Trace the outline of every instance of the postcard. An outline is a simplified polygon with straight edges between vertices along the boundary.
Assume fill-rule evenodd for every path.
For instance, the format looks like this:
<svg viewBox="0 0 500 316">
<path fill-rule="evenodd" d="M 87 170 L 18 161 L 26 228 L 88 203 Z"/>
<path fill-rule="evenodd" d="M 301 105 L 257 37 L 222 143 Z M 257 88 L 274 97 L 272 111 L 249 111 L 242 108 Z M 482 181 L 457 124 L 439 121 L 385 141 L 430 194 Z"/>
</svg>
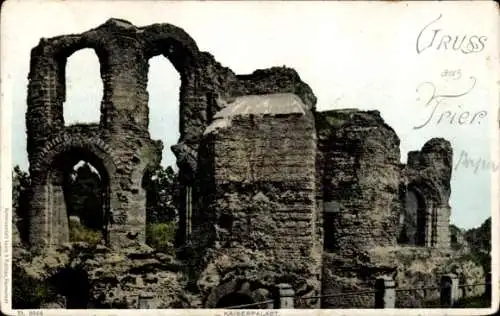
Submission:
<svg viewBox="0 0 500 316">
<path fill-rule="evenodd" d="M 1 266 L 1 309 L 5 315 L 34 316 L 57 315 L 211 315 L 215 316 L 348 315 L 493 315 L 499 307 L 499 92 L 499 7 L 494 1 L 404 2 L 158 1 L 6 1 L 1 14 Z"/>
</svg>

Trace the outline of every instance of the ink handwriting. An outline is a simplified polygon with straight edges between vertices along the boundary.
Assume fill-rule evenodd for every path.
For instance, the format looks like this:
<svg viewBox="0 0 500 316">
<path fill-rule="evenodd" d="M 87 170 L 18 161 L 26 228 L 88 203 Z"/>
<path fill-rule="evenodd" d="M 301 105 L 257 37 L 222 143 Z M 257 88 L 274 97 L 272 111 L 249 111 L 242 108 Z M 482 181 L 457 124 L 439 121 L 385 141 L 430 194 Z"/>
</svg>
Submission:
<svg viewBox="0 0 500 316">
<path fill-rule="evenodd" d="M 440 93 L 438 92 L 435 84 L 427 81 L 420 84 L 417 88 L 417 93 L 421 95 L 423 89 L 427 88 L 431 91 L 430 96 L 424 103 L 424 107 L 431 107 L 432 109 L 426 121 L 420 125 L 414 126 L 413 129 L 420 129 L 428 125 L 433 119 L 437 117 L 436 124 L 439 124 L 443 122 L 449 122 L 449 124 L 457 124 L 462 125 L 475 123 L 480 124 L 482 118 L 487 117 L 487 111 L 471 112 L 463 110 L 463 104 L 458 104 L 458 111 L 446 110 L 448 111 L 442 111 L 438 114 L 438 108 L 440 109 L 444 106 L 448 106 L 452 105 L 453 100 L 456 100 L 470 93 L 474 88 L 476 84 L 476 78 L 472 76 L 470 78 L 471 84 L 469 88 L 465 91 L 457 93 Z"/>
<path fill-rule="evenodd" d="M 416 41 L 416 50 L 418 54 L 420 54 L 429 49 L 460 52 L 464 54 L 478 53 L 484 50 L 488 38 L 486 36 L 475 34 L 454 34 L 440 28 L 434 26 L 442 17 L 442 13 L 436 18 L 422 28 L 418 34 Z"/>
</svg>

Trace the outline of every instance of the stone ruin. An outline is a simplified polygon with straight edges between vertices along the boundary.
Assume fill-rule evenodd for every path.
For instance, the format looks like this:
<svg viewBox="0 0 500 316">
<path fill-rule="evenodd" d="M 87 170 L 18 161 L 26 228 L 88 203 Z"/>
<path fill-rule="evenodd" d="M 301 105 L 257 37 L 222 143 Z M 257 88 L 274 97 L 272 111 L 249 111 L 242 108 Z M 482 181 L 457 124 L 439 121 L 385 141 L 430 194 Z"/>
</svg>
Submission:
<svg viewBox="0 0 500 316">
<path fill-rule="evenodd" d="M 407 164 L 400 163 L 399 137 L 377 112 L 346 109 L 320 112 L 315 109 L 316 98 L 310 88 L 292 68 L 280 67 L 259 70 L 247 75 L 239 75 L 218 63 L 211 54 L 199 50 L 194 40 L 180 28 L 169 24 L 155 24 L 139 28 L 124 20 L 110 19 L 105 24 L 81 34 L 45 38 L 32 50 L 26 120 L 30 169 L 32 180 L 29 220 L 29 242 L 32 252 L 42 254 L 69 242 L 69 221 L 64 194 L 65 176 L 78 161 L 85 159 L 97 168 L 102 178 L 102 244 L 112 251 L 119 252 L 144 243 L 147 216 L 144 180 L 161 162 L 162 141 L 151 139 L 148 129 L 148 94 L 147 90 L 148 60 L 160 54 L 168 58 L 180 75 L 180 140 L 171 149 L 176 154 L 182 197 L 177 246 L 191 245 L 193 251 L 182 258 L 191 268 L 188 279 L 197 286 L 198 307 L 222 307 L 233 294 L 233 301 L 244 302 L 264 300 L 274 292 L 278 283 L 290 283 L 299 297 L 344 290 L 337 278 L 359 277 L 360 270 L 369 271 L 366 280 L 386 270 L 361 268 L 368 260 L 370 249 L 404 244 L 445 249 L 450 246 L 449 220 L 451 211 L 449 205 L 452 151 L 449 141 L 435 138 L 427 142 L 420 151 L 409 152 Z M 82 48 L 94 48 L 99 60 L 104 89 L 99 124 L 65 125 L 63 114 L 65 95 L 65 67 L 67 58 Z M 319 307 L 320 301 L 304 301 L 303 307 Z"/>
</svg>

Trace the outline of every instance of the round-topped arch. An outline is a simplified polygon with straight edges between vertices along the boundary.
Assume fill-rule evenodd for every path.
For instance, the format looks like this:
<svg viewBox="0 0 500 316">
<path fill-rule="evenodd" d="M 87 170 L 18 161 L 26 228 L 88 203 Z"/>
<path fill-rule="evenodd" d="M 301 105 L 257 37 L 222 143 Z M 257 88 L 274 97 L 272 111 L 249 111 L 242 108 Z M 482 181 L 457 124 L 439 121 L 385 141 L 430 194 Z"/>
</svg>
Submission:
<svg viewBox="0 0 500 316">
<path fill-rule="evenodd" d="M 178 208 L 179 223 L 178 236 L 182 236 L 178 242 L 182 244 L 190 235 L 190 221 L 193 205 L 192 201 L 197 199 L 192 192 L 192 178 L 188 175 L 196 173 L 196 166 L 183 164 L 186 151 L 195 152 L 209 118 L 206 113 L 210 104 L 207 98 L 207 88 L 201 88 L 205 83 L 207 87 L 213 87 L 213 84 L 206 84 L 207 72 L 204 68 L 204 61 L 195 41 L 182 28 L 169 24 L 155 24 L 140 28 L 140 38 L 143 44 L 144 65 L 149 72 L 150 69 L 154 70 L 146 76 L 142 75 L 146 80 L 146 88 L 151 90 L 145 91 L 145 99 L 148 103 L 143 105 L 146 110 L 148 129 L 156 127 L 157 131 L 162 129 L 158 128 L 159 124 L 163 124 L 167 121 L 179 129 L 173 139 L 168 140 L 171 135 L 156 135 L 166 142 L 165 150 L 171 150 L 173 155 L 163 152 L 163 158 L 167 160 L 174 156 L 179 168 L 180 196 Z M 160 120 L 165 111 L 157 108 L 162 108 L 161 101 L 165 107 L 175 105 L 178 109 L 170 115 L 176 115 L 177 119 L 167 118 Z M 161 99 L 153 98 L 157 96 L 158 88 L 165 89 L 162 93 L 178 90 L 176 100 L 170 99 L 170 94 Z M 149 76 L 157 71 L 161 67 L 162 75 L 170 74 L 171 78 L 164 78 L 165 83 L 156 81 L 159 76 Z M 149 103 L 156 99 L 154 107 Z"/>
<path fill-rule="evenodd" d="M 182 29 L 170 24 L 155 24 L 141 28 L 141 38 L 144 44 L 144 55 L 146 59 L 159 55 L 163 55 L 169 59 L 181 76 L 186 76 L 191 72 L 192 68 L 199 64 L 198 60 L 200 53 L 196 43 L 193 38 Z"/>
<path fill-rule="evenodd" d="M 265 287 L 240 279 L 234 279 L 236 280 L 229 281 L 222 284 L 213 289 L 207 297 L 205 303 L 205 308 L 226 308 L 230 307 L 241 308 L 258 308 L 262 309 L 269 308 L 274 304 L 271 297 L 274 289 L 268 289 Z M 250 306 L 244 307 L 249 304 L 253 304 Z M 257 303 L 262 302 L 261 305 Z"/>
<path fill-rule="evenodd" d="M 437 186 L 433 182 L 420 179 L 416 179 L 407 185 L 404 197 L 404 205 L 400 220 L 401 227 L 398 242 L 402 244 L 407 244 L 419 246 L 434 246 L 436 231 L 436 224 L 438 215 L 438 211 L 444 202 L 443 197 Z"/>
<path fill-rule="evenodd" d="M 106 169 L 108 174 L 113 175 L 116 171 L 116 164 L 118 158 L 110 146 L 97 135 L 98 129 L 80 133 L 63 133 L 57 134 L 47 140 L 45 144 L 34 158 L 30 166 L 30 170 L 34 177 L 35 183 L 38 179 L 43 182 L 47 172 L 51 169 L 54 162 L 58 156 L 75 148 L 80 150 L 82 154 L 88 153 L 100 160 Z"/>
<path fill-rule="evenodd" d="M 35 249 L 47 246 L 55 246 L 71 240 L 70 228 L 74 228 L 73 232 L 77 232 L 81 235 L 75 238 L 90 238 L 87 242 L 98 242 L 106 243 L 108 239 L 108 225 L 110 221 L 110 213 L 111 205 L 117 202 L 113 199 L 111 182 L 116 172 L 115 160 L 104 142 L 97 138 L 86 138 L 80 135 L 64 135 L 49 140 L 33 166 L 31 167 L 33 179 L 29 237 L 31 246 Z M 79 191 L 78 204 L 74 204 L 72 196 L 80 184 L 76 181 L 80 175 L 79 170 L 83 166 L 88 169 L 85 180 L 92 185 L 90 191 Z"/>
<path fill-rule="evenodd" d="M 101 79 L 103 79 L 103 95 L 107 91 L 106 83 L 109 61 L 109 52 L 110 48 L 104 36 L 96 36 L 96 31 L 93 30 L 82 34 L 53 37 L 48 39 L 42 38 L 39 43 L 31 52 L 31 58 L 28 89 L 28 103 L 27 120 L 28 140 L 29 148 L 38 143 L 40 139 L 52 133 L 61 131 L 64 127 L 63 105 L 66 99 L 66 66 L 68 58 L 79 50 L 90 49 L 94 51 L 98 59 L 100 65 Z M 103 96 L 100 112 L 100 122 L 102 126 L 106 121 L 107 111 Z M 37 121 L 38 117 L 42 120 Z"/>
</svg>

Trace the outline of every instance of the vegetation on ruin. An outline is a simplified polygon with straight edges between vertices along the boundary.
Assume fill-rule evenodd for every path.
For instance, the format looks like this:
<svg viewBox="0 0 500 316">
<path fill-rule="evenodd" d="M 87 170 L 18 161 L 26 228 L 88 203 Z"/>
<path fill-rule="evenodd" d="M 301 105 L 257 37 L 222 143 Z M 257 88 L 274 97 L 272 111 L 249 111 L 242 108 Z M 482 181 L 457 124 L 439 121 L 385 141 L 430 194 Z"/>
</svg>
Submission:
<svg viewBox="0 0 500 316">
<path fill-rule="evenodd" d="M 345 122 L 345 120 L 344 119 L 332 116 L 326 116 L 326 119 L 329 125 L 333 127 L 338 128 L 342 126 Z"/>
<path fill-rule="evenodd" d="M 471 247 L 477 249 L 481 249 L 488 252 L 491 250 L 491 240 L 490 236 L 491 232 L 491 216 L 485 222 L 478 227 L 467 230 L 465 234 L 465 238 L 469 243 Z"/>
<path fill-rule="evenodd" d="M 452 249 L 455 250 L 460 250 L 464 245 L 460 242 L 462 241 L 461 238 L 463 235 L 465 231 L 456 226 L 452 224 L 449 225 L 449 226 L 451 238 L 451 242 L 450 244 Z"/>
<path fill-rule="evenodd" d="M 102 230 L 96 228 L 102 224 L 101 200 L 101 176 L 88 164 L 84 162 L 71 176 L 71 181 L 66 192 L 68 213 L 79 220 L 69 219 L 70 242 L 84 242 L 90 245 L 96 245 L 103 241 Z M 177 180 L 177 173 L 170 167 L 165 168 L 160 167 L 150 175 L 145 187 L 147 194 L 147 215 L 146 236 L 147 244 L 157 250 L 171 255 L 175 254 L 174 243 L 177 226 L 177 209 L 175 205 L 178 187 Z M 35 308 L 58 301 L 60 298 L 49 282 L 44 282 L 28 275 L 22 266 L 16 263 L 20 260 L 29 260 L 29 258 L 13 258 L 12 273 L 13 308 L 19 309 L 30 308 Z M 29 174 L 16 165 L 13 171 L 13 218 L 14 243 L 21 242 L 26 244 L 28 228 L 27 222 L 28 214 L 29 189 L 31 182 Z M 15 247 L 21 247 L 18 243 Z"/>
<path fill-rule="evenodd" d="M 468 230 L 465 234 L 465 238 L 469 244 L 471 251 L 471 255 L 482 265 L 486 272 L 491 271 L 491 216 L 479 227 Z"/>
<path fill-rule="evenodd" d="M 69 230 L 70 234 L 69 238 L 71 242 L 85 242 L 91 245 L 95 245 L 101 243 L 103 237 L 102 232 L 90 229 L 86 227 L 80 223 L 74 222 L 70 222 L 69 226 Z"/>
<path fill-rule="evenodd" d="M 452 250 L 462 251 L 466 250 L 463 256 L 463 260 L 471 260 L 482 266 L 486 273 L 491 270 L 491 216 L 483 224 L 478 227 L 467 230 L 463 230 L 453 225 L 450 225 L 451 241 Z"/>
<path fill-rule="evenodd" d="M 455 305 L 454 307 L 457 308 L 487 308 L 491 306 L 491 298 L 484 295 L 478 295 L 480 296 L 475 296 L 463 298 L 459 300 L 458 301 Z"/>
<path fill-rule="evenodd" d="M 174 221 L 163 223 L 148 223 L 146 226 L 146 243 L 157 251 L 162 252 L 169 254 L 175 254 L 174 248 L 174 244 L 177 227 L 177 223 Z"/>
<path fill-rule="evenodd" d="M 16 264 L 12 264 L 12 306 L 15 309 L 28 309 L 32 308 L 34 309 L 39 308 L 42 304 L 51 302 L 56 300 L 57 294 L 51 286 L 49 286 L 48 282 L 42 282 L 28 275 L 24 270 L 24 269 Z"/>
<path fill-rule="evenodd" d="M 160 166 L 148 175 L 143 184 L 143 186 L 146 191 L 146 210 L 147 222 L 152 223 L 168 223 L 177 219 L 177 206 L 179 194 L 178 175 L 171 166 L 165 167 Z"/>
<path fill-rule="evenodd" d="M 146 191 L 146 214 L 147 218 L 146 233 L 146 243 L 157 251 L 171 254 L 175 254 L 174 247 L 175 237 L 178 226 L 177 221 L 178 211 L 176 206 L 178 201 L 178 190 L 177 173 L 169 166 L 165 168 L 161 166 L 150 174 L 147 180 L 144 184 L 144 188 Z"/>
</svg>

